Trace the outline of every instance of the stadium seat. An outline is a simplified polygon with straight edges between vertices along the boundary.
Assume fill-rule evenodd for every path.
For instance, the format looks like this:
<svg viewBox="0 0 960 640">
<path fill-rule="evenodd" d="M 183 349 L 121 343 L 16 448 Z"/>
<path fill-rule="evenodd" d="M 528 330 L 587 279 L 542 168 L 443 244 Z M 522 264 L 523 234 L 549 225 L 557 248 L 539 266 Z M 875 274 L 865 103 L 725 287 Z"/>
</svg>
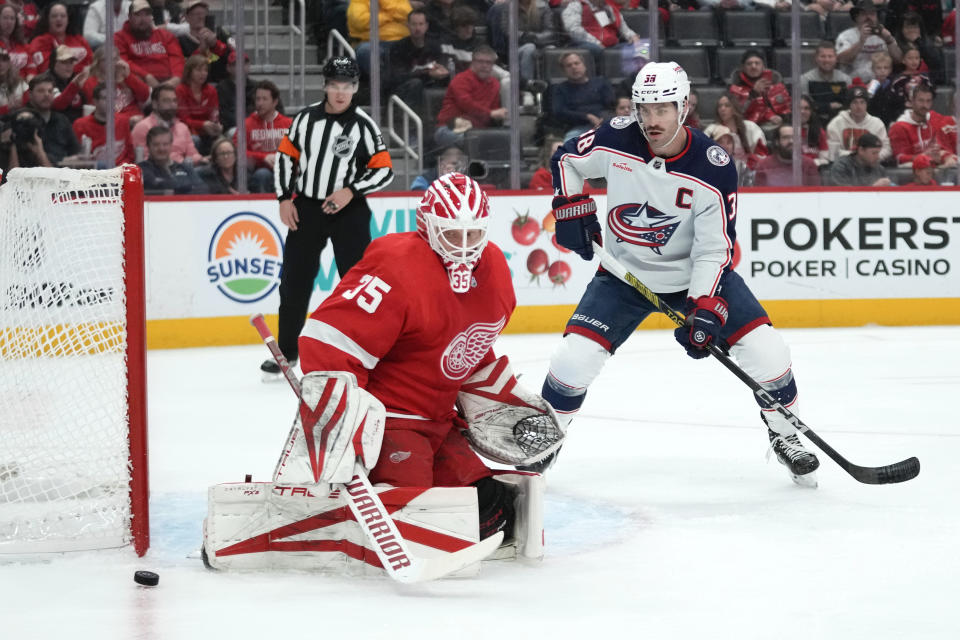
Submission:
<svg viewBox="0 0 960 640">
<path fill-rule="evenodd" d="M 619 49 L 606 49 L 603 53 L 603 65 L 602 74 L 613 82 L 613 78 L 623 78 L 626 74 L 623 67 L 623 52 Z"/>
<path fill-rule="evenodd" d="M 587 49 L 567 48 L 563 49 L 559 48 L 553 48 L 543 51 L 543 66 L 544 70 L 543 77 L 549 84 L 553 84 L 567 80 L 560 60 L 568 53 L 574 52 L 581 54 L 587 69 L 587 73 L 589 77 L 596 77 L 596 71 L 592 54 Z"/>
<path fill-rule="evenodd" d="M 676 46 L 718 46 L 720 42 L 720 32 L 717 18 L 713 12 L 699 11 L 675 11 L 671 16 L 669 27 L 670 34 L 669 41 Z"/>
<path fill-rule="evenodd" d="M 510 130 L 505 128 L 492 128 L 488 129 L 471 129 L 464 134 L 464 150 L 471 160 L 495 161 L 508 163 L 510 158 Z"/>
<path fill-rule="evenodd" d="M 956 74 L 956 66 L 955 47 L 944 47 L 943 50 L 944 61 L 945 63 L 944 67 L 947 84 L 955 82 Z"/>
<path fill-rule="evenodd" d="M 800 14 L 800 46 L 814 46 L 824 38 L 823 27 L 819 15 L 812 12 L 805 12 Z M 778 42 L 789 45 L 791 41 L 791 14 L 787 12 L 776 12 L 776 38 Z"/>
<path fill-rule="evenodd" d="M 913 182 L 913 172 L 911 167 L 896 167 L 894 168 L 885 168 L 886 176 L 896 185 L 901 186 Z"/>
<path fill-rule="evenodd" d="M 445 88 L 427 88 L 424 92 L 424 112 L 423 116 L 424 120 L 425 128 L 431 130 L 436 126 L 436 119 L 442 107 L 443 100 L 446 92 Z"/>
<path fill-rule="evenodd" d="M 715 110 L 716 104 L 720 97 L 727 91 L 726 87 L 703 85 L 695 87 L 699 99 L 698 108 L 698 112 L 701 122 L 715 120 Z"/>
<path fill-rule="evenodd" d="M 625 10 L 620 12 L 627 25 L 641 38 L 649 38 L 649 16 L 647 11 L 643 10 Z M 660 41 L 665 40 L 665 25 L 658 15 L 658 36 Z"/>
<path fill-rule="evenodd" d="M 791 48 L 778 48 L 773 50 L 773 59 L 771 67 L 782 75 L 785 80 L 791 78 L 792 54 Z M 816 48 L 805 48 L 800 50 L 801 61 L 800 70 L 801 74 L 815 67 L 815 60 Z"/>
<path fill-rule="evenodd" d="M 766 47 L 771 45 L 773 37 L 770 12 L 759 10 L 757 11 L 727 11 L 723 13 L 724 37 L 725 41 L 735 46 Z"/>
<path fill-rule="evenodd" d="M 827 35 L 834 40 L 845 30 L 856 25 L 851 18 L 849 12 L 843 11 L 837 11 L 828 13 L 827 26 Z"/>
<path fill-rule="evenodd" d="M 717 50 L 717 76 L 724 84 L 728 84 L 731 73 L 741 66 L 741 60 L 743 53 L 748 49 L 742 48 L 721 48 Z"/>
<path fill-rule="evenodd" d="M 955 90 L 953 85 L 942 85 L 937 87 L 932 108 L 939 114 L 954 115 L 951 105 L 951 98 Z"/>
<path fill-rule="evenodd" d="M 659 58 L 662 62 L 673 61 L 681 65 L 686 72 L 691 83 L 696 84 L 704 84 L 709 82 L 711 78 L 709 59 L 705 48 L 661 48 Z"/>
</svg>

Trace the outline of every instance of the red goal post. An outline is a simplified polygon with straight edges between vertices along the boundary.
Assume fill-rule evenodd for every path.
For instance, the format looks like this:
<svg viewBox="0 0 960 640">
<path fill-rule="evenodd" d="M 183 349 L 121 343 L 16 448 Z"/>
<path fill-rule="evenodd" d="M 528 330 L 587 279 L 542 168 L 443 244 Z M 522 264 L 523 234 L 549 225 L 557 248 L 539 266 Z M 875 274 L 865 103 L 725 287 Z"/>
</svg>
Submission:
<svg viewBox="0 0 960 640">
<path fill-rule="evenodd" d="M 143 190 L 139 168 L 131 165 L 103 171 L 50 168 L 12 169 L 0 191 L 0 496 L 0 554 L 27 554 L 117 547 L 131 544 L 141 557 L 149 547 L 145 326 Z"/>
</svg>

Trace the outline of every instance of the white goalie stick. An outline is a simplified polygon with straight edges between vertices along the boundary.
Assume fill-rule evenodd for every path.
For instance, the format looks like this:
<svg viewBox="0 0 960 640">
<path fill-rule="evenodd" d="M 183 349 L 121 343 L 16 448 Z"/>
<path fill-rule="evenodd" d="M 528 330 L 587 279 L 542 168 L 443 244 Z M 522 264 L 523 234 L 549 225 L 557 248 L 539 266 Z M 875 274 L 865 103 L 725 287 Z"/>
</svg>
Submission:
<svg viewBox="0 0 960 640">
<path fill-rule="evenodd" d="M 418 558 L 410 552 L 409 546 L 371 484 L 362 465 L 355 462 L 352 481 L 338 486 L 356 520 L 368 538 L 387 575 L 399 582 L 409 584 L 434 580 L 450 574 L 482 560 L 499 548 L 504 536 L 502 531 L 459 551 L 434 558 Z M 300 383 L 278 346 L 262 314 L 254 314 L 250 320 L 281 369 L 285 377 L 302 403 Z"/>
<path fill-rule="evenodd" d="M 732 361 L 720 347 L 711 342 L 706 346 L 710 354 L 752 390 L 756 397 L 769 409 L 777 411 L 799 432 L 803 434 L 853 478 L 862 483 L 875 485 L 905 482 L 914 478 L 920 473 L 920 463 L 916 457 L 877 467 L 865 467 L 850 462 L 835 450 L 798 417 L 780 403 L 757 382 Z M 673 309 L 614 258 L 598 243 L 593 242 L 594 251 L 600 257 L 602 266 L 619 279 L 632 286 L 646 299 L 678 326 L 684 326 L 685 317 Z"/>
</svg>

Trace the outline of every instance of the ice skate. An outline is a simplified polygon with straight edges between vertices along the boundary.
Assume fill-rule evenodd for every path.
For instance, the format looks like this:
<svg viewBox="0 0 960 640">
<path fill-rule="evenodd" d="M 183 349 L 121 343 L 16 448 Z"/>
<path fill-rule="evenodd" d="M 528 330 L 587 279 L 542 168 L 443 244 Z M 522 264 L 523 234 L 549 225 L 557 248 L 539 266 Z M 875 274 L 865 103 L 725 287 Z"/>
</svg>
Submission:
<svg viewBox="0 0 960 640">
<path fill-rule="evenodd" d="M 805 449 L 796 434 L 784 436 L 774 431 L 768 427 L 768 435 L 770 443 L 769 452 L 775 453 L 779 462 L 785 466 L 792 480 L 797 484 L 805 487 L 816 488 L 817 484 L 816 470 L 819 466 L 819 462 L 815 454 Z"/>
</svg>

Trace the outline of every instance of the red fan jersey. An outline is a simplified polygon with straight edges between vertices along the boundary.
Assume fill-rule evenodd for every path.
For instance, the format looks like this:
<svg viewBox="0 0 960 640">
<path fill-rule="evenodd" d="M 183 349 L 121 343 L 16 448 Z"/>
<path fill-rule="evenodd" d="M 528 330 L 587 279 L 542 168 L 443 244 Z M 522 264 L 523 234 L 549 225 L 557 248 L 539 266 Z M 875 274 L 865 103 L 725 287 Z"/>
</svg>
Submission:
<svg viewBox="0 0 960 640">
<path fill-rule="evenodd" d="M 298 342 L 302 371 L 349 371 L 356 375 L 359 385 L 382 401 L 390 413 L 442 420 L 452 417 L 458 390 L 475 369 L 495 359 L 491 347 L 509 319 L 516 304 L 509 269 L 501 249 L 489 242 L 473 274 L 474 282 L 468 293 L 454 294 L 440 258 L 415 231 L 386 235 L 370 244 L 361 261 L 350 270 L 329 297 L 310 316 Z"/>
</svg>

